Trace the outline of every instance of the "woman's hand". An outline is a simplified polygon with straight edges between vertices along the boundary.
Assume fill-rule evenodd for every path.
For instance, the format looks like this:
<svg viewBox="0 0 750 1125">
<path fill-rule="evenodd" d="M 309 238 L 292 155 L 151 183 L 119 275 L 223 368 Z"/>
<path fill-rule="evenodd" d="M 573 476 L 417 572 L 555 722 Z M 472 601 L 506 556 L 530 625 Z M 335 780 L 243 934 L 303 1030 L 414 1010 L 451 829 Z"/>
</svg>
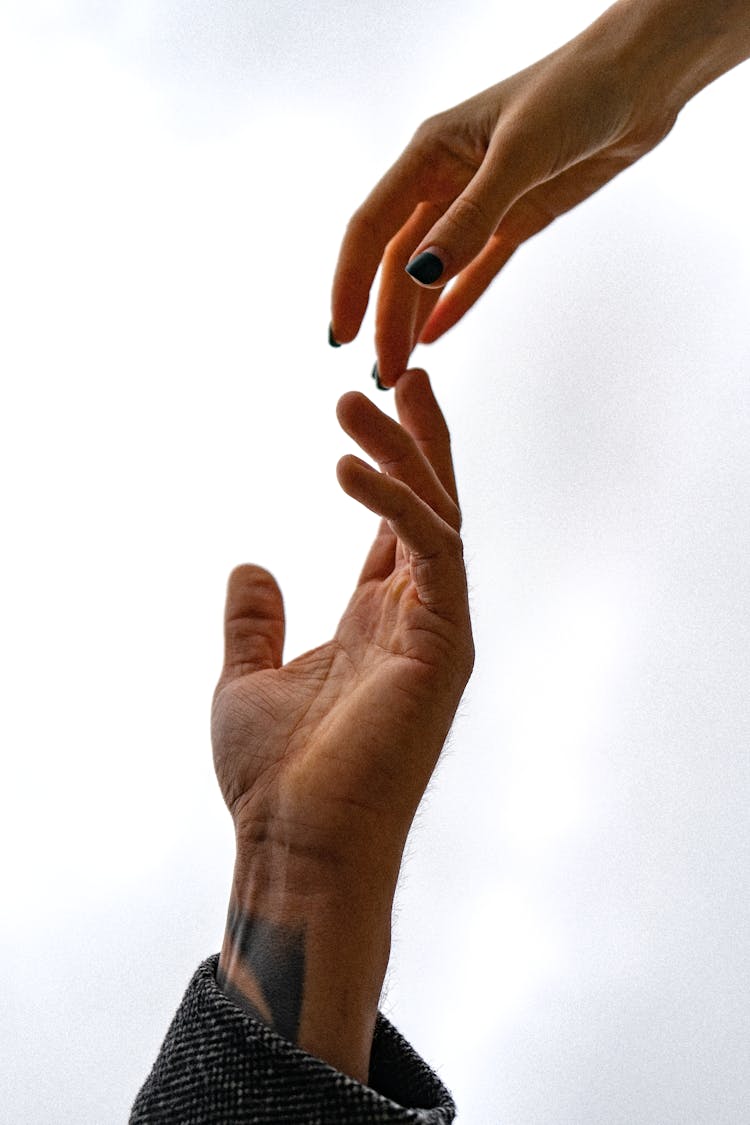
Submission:
<svg viewBox="0 0 750 1125">
<path fill-rule="evenodd" d="M 350 391 L 337 404 L 340 424 L 381 467 L 381 473 L 349 454 L 338 463 L 338 481 L 349 495 L 382 517 L 380 528 L 347 609 L 330 641 L 284 665 L 284 612 L 280 590 L 270 573 L 255 566 L 241 566 L 230 575 L 225 616 L 225 661 L 213 703 L 212 730 L 215 766 L 220 786 L 235 823 L 239 853 L 295 858 L 284 870 L 321 873 L 347 870 L 395 883 L 409 827 L 440 754 L 474 661 L 456 490 L 448 430 L 424 371 L 411 371 L 399 383 L 396 399 L 401 426 L 382 412 L 362 394 Z M 299 548 L 335 551 L 335 530 L 321 528 L 321 542 Z"/>
<path fill-rule="evenodd" d="M 581 35 L 539 62 L 448 111 L 427 120 L 349 222 L 338 259 L 333 286 L 331 334 L 338 343 L 350 342 L 359 330 L 376 272 L 382 264 L 375 333 L 379 377 L 384 386 L 392 386 L 405 370 L 415 344 L 433 342 L 455 324 L 476 301 L 521 244 L 597 190 L 665 138 L 687 99 L 750 52 L 750 22 L 746 0 L 620 0 Z M 442 287 L 454 278 L 456 283 L 444 293 Z"/>
</svg>

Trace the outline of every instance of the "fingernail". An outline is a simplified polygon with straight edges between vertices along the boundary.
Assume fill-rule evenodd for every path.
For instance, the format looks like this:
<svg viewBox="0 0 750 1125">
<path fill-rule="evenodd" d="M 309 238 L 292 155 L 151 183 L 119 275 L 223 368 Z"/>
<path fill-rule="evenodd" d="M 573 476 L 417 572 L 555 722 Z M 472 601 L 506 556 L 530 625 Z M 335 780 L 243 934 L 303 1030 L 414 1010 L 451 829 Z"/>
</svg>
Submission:
<svg viewBox="0 0 750 1125">
<path fill-rule="evenodd" d="M 341 345 L 334 337 L 332 329 L 332 325 L 329 325 L 328 340 L 330 346 L 336 348 L 340 347 Z"/>
<path fill-rule="evenodd" d="M 444 269 L 444 263 L 436 254 L 429 251 L 425 251 L 417 256 L 413 261 L 406 266 L 406 272 L 417 281 L 425 285 L 431 284 L 438 280 Z"/>
<path fill-rule="evenodd" d="M 388 388 L 382 384 L 379 377 L 379 373 L 377 363 L 373 367 L 371 374 L 371 377 L 374 379 L 379 390 L 384 391 L 388 390 Z"/>
</svg>

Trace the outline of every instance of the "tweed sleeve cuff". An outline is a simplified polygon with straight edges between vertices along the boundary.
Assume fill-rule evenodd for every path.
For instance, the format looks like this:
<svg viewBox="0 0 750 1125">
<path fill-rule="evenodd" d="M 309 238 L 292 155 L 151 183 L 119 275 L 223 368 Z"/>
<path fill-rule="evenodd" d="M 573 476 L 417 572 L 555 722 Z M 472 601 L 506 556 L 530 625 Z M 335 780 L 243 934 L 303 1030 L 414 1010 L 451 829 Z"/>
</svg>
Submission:
<svg viewBox="0 0 750 1125">
<path fill-rule="evenodd" d="M 446 1125 L 454 1120 L 456 1108 L 452 1097 L 438 1077 L 380 1012 L 377 1017 L 370 1063 L 369 1085 L 363 1085 L 289 1042 L 233 1004 L 218 987 L 215 976 L 219 958 L 217 953 L 202 962 L 193 977 L 172 1022 L 153 1067 L 134 1103 L 128 1124 L 217 1125 L 377 1125 L 403 1122 L 415 1125 Z"/>
</svg>

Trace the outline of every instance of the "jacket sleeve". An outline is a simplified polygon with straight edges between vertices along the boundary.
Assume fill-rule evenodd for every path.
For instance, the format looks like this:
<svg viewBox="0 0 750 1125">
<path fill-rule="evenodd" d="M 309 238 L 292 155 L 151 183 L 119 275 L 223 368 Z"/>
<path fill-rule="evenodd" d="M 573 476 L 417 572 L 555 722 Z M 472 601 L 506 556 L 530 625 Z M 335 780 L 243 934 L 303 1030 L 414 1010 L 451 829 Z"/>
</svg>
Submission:
<svg viewBox="0 0 750 1125">
<path fill-rule="evenodd" d="M 456 1109 L 453 1099 L 438 1077 L 382 1014 L 378 1012 L 371 1055 L 368 1086 L 362 1084 L 302 1050 L 236 1006 L 218 987 L 215 974 L 220 954 L 212 955 L 199 966 L 175 1015 L 153 1067 L 133 1105 L 128 1124 L 213 1125 L 375 1125 L 406 1122 L 422 1125 L 446 1125 L 454 1120 Z"/>
</svg>

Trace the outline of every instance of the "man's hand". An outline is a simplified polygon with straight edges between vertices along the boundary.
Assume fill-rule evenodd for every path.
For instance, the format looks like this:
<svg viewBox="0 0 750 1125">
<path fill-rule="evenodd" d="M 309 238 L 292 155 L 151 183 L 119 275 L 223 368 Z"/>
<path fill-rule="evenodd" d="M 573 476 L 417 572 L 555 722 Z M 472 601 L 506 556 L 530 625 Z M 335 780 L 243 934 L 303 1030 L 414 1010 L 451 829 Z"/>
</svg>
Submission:
<svg viewBox="0 0 750 1125">
<path fill-rule="evenodd" d="M 470 309 L 521 244 L 585 199 L 665 138 L 687 99 L 750 54 L 750 23 L 747 0 L 620 0 L 579 36 L 537 63 L 455 107 L 428 119 L 350 220 L 338 257 L 333 286 L 331 333 L 337 343 L 351 342 L 360 328 L 377 268 L 382 266 L 374 333 L 379 377 L 383 386 L 392 387 L 405 369 L 415 344 L 435 342 Z"/>
<path fill-rule="evenodd" d="M 216 773 L 235 825 L 238 855 L 228 933 L 219 968 L 227 993 L 244 996 L 254 1012 L 302 1046 L 363 1079 L 389 947 L 391 904 L 408 831 L 442 748 L 473 665 L 473 649 L 457 499 L 448 431 L 424 371 L 411 371 L 399 382 L 396 399 L 401 426 L 356 391 L 344 395 L 337 406 L 340 424 L 381 467 L 380 473 L 350 454 L 338 462 L 338 480 L 345 491 L 383 519 L 349 604 L 331 641 L 284 665 L 284 612 L 280 590 L 269 572 L 253 566 L 239 567 L 230 577 L 225 616 L 225 662 L 213 703 L 212 732 Z"/>
</svg>

